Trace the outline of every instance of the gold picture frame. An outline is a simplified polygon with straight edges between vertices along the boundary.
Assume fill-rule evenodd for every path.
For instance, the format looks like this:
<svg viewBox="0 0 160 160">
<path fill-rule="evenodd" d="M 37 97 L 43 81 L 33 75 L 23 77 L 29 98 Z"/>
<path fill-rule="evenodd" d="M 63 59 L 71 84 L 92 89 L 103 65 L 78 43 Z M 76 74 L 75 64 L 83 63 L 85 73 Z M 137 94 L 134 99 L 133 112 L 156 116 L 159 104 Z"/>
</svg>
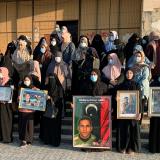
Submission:
<svg viewBox="0 0 160 160">
<path fill-rule="evenodd" d="M 139 115 L 139 91 L 135 90 L 130 91 L 126 90 L 121 90 L 117 91 L 117 119 L 137 119 L 137 118 Z"/>
<path fill-rule="evenodd" d="M 150 87 L 150 92 L 149 101 L 148 112 L 148 116 L 151 117 L 160 117 L 160 87 Z"/>
</svg>

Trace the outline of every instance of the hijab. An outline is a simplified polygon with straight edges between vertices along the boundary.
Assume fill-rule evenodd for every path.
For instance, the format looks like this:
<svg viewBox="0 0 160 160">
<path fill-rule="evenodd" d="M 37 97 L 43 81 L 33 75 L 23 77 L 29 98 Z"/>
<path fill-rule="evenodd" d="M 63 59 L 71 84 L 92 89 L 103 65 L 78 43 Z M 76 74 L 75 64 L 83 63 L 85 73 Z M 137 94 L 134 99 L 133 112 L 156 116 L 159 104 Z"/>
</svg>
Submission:
<svg viewBox="0 0 160 160">
<path fill-rule="evenodd" d="M 59 98 L 63 98 L 63 88 L 56 74 L 52 73 L 54 74 L 50 74 L 49 77 L 48 83 L 47 86 L 48 90 L 48 94 L 54 99 Z"/>
<path fill-rule="evenodd" d="M 2 84 L 1 85 L 3 86 L 8 82 L 10 78 L 9 77 L 9 72 L 7 68 L 5 67 L 0 67 L 0 74 L 1 72 L 3 77 L 2 80 Z"/>
<path fill-rule="evenodd" d="M 110 54 L 109 54 L 113 60 L 114 64 L 112 65 L 109 64 L 102 69 L 103 74 L 109 79 L 112 80 L 114 80 L 120 76 L 121 72 L 122 65 L 121 64 L 120 59 L 119 61 L 118 57 L 116 53 L 112 53 Z"/>
<path fill-rule="evenodd" d="M 21 86 L 23 88 L 31 88 L 32 89 L 34 87 L 32 83 L 33 81 L 32 80 L 32 76 L 31 75 L 28 75 L 24 76 Z M 30 80 L 30 85 L 28 86 L 27 87 L 24 83 L 25 78 L 29 78 Z"/>
<path fill-rule="evenodd" d="M 107 42 L 105 45 L 105 48 L 107 52 L 112 51 L 110 50 L 115 50 L 116 48 L 116 44 L 115 46 L 114 41 L 118 39 L 118 33 L 116 31 L 112 31 L 109 33 L 112 33 L 114 38 L 113 41 L 109 40 Z"/>
</svg>

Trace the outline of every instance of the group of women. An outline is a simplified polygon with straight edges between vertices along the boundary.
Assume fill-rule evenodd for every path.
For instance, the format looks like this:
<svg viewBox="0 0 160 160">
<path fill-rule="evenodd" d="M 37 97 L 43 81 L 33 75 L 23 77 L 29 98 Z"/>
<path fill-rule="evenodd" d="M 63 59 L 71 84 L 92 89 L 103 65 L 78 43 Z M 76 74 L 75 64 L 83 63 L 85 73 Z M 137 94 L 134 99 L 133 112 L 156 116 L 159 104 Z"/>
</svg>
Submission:
<svg viewBox="0 0 160 160">
<path fill-rule="evenodd" d="M 58 108 L 58 115 L 54 118 L 47 118 L 41 113 L 34 112 L 33 110 L 23 109 L 18 109 L 19 117 L 19 138 L 21 141 L 20 146 L 25 146 L 33 142 L 34 123 L 36 123 L 35 117 L 40 117 L 40 139 L 46 144 L 50 144 L 54 146 L 59 146 L 61 139 L 61 119 L 64 114 L 65 103 L 68 92 L 72 95 L 112 95 L 112 118 L 113 128 L 116 128 L 117 132 L 116 141 L 117 139 L 117 150 L 123 153 L 127 153 L 131 154 L 135 152 L 140 152 L 141 147 L 140 134 L 140 126 L 149 96 L 149 86 L 152 85 L 159 86 L 160 82 L 159 81 L 160 70 L 159 66 L 160 40 L 159 35 L 153 32 L 148 36 L 141 38 L 135 33 L 130 37 L 127 44 L 125 45 L 118 39 L 118 35 L 116 31 L 111 31 L 104 42 L 101 36 L 97 34 L 93 39 L 91 45 L 88 38 L 84 35 L 80 36 L 77 48 L 72 41 L 71 35 L 65 26 L 63 26 L 61 31 L 56 24 L 56 30 L 51 34 L 49 39 L 44 37 L 42 37 L 33 52 L 33 54 L 30 46 L 30 42 L 25 36 L 21 36 L 15 41 L 8 44 L 6 52 L 0 62 L 0 86 L 14 86 L 13 103 L 0 102 L 0 109 L 0 138 L 4 143 L 8 143 L 12 142 L 13 111 L 16 107 L 20 98 L 19 93 L 21 88 L 29 88 L 34 90 L 41 89 L 48 90 L 48 99 L 52 98 L 56 107 Z M 117 90 L 138 90 L 140 94 L 140 106 L 139 115 L 136 120 L 116 120 L 117 104 L 116 98 Z M 160 140 L 158 136 L 160 132 L 158 129 L 159 118 L 151 118 L 149 142 L 149 148 L 151 152 L 160 152 L 159 144 Z"/>
</svg>

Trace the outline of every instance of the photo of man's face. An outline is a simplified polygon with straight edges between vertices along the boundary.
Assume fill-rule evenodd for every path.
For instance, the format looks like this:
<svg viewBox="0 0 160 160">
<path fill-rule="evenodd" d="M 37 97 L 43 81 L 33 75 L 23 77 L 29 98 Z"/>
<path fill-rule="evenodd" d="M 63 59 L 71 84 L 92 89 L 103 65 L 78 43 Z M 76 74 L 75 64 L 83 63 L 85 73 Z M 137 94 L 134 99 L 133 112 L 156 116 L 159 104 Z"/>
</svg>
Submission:
<svg viewBox="0 0 160 160">
<path fill-rule="evenodd" d="M 124 97 L 124 104 L 127 105 L 129 104 L 129 98 L 128 97 Z"/>
<path fill-rule="evenodd" d="M 78 128 L 79 132 L 79 136 L 83 139 L 88 139 L 90 136 L 93 129 L 92 125 L 90 121 L 91 120 L 85 119 L 84 120 L 80 120 Z"/>
<path fill-rule="evenodd" d="M 26 94 L 25 97 L 26 102 L 29 102 L 30 100 L 30 95 L 28 94 Z"/>
</svg>

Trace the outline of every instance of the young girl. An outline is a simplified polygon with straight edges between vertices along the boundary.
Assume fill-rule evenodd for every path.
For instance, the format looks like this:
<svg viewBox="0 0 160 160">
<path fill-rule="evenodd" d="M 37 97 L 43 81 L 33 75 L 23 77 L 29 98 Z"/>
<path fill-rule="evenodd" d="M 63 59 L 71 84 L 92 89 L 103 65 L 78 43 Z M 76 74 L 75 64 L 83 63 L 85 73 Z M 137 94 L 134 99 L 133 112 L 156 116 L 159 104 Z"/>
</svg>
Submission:
<svg viewBox="0 0 160 160">
<path fill-rule="evenodd" d="M 22 147 L 28 145 L 26 144 L 31 144 L 33 141 L 34 125 L 34 112 L 33 110 L 25 109 L 19 109 L 19 138 L 21 141 L 20 146 Z M 29 76 L 25 76 L 21 85 L 20 84 L 20 88 L 22 88 L 35 89 L 35 88 L 32 84 L 32 80 L 31 76 L 27 75 Z"/>
</svg>

